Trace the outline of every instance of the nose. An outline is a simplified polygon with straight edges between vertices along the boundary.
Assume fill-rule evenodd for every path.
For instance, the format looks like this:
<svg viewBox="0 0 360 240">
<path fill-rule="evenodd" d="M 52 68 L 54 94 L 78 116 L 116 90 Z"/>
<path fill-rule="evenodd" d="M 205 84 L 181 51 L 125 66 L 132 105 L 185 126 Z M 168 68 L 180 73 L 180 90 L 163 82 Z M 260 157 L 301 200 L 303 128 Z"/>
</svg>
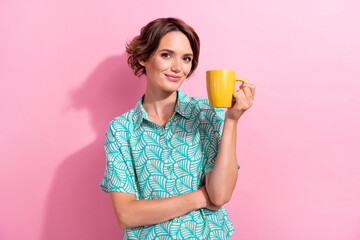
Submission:
<svg viewBox="0 0 360 240">
<path fill-rule="evenodd" d="M 181 71 L 180 60 L 178 59 L 174 59 L 174 60 L 171 66 L 171 71 L 175 72 L 176 73 L 180 72 Z"/>
</svg>

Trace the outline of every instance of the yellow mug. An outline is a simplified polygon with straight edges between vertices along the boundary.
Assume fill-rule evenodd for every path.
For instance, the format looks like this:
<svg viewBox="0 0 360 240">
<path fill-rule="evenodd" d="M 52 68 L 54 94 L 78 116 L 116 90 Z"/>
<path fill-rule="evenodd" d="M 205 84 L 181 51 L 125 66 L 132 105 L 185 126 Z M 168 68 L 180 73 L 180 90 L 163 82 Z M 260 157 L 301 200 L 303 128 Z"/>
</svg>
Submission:
<svg viewBox="0 0 360 240">
<path fill-rule="evenodd" d="M 235 71 L 231 70 L 210 70 L 206 72 L 207 89 L 208 97 L 211 107 L 222 108 L 231 107 L 233 103 L 233 94 L 235 91 L 235 82 L 238 81 L 246 82 L 248 81 L 235 77 Z"/>
</svg>

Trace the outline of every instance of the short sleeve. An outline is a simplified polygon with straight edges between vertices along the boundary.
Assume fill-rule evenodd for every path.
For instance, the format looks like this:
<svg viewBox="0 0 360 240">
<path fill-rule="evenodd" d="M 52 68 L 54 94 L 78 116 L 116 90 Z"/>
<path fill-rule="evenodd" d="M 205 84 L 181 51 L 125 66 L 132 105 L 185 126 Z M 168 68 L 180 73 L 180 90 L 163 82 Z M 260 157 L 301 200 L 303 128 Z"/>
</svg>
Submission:
<svg viewBox="0 0 360 240">
<path fill-rule="evenodd" d="M 205 175 L 210 172 L 213 168 L 215 163 L 215 159 L 218 152 L 223 130 L 225 114 L 224 115 L 224 110 L 220 108 L 213 108 L 212 111 L 206 113 L 208 116 L 205 118 L 209 119 L 211 126 L 205 136 L 205 154 L 204 152 L 205 160 L 204 173 Z M 238 170 L 240 167 L 238 163 L 238 165 Z"/>
<path fill-rule="evenodd" d="M 138 200 L 139 196 L 135 180 L 135 177 L 130 157 L 129 148 L 127 144 L 123 142 L 126 137 L 124 137 L 125 131 L 118 131 L 119 126 L 118 128 L 113 120 L 109 125 L 105 137 L 105 142 L 104 146 L 106 155 L 106 167 L 105 172 L 100 185 L 101 189 L 107 193 L 111 191 L 121 192 L 135 194 Z"/>
</svg>

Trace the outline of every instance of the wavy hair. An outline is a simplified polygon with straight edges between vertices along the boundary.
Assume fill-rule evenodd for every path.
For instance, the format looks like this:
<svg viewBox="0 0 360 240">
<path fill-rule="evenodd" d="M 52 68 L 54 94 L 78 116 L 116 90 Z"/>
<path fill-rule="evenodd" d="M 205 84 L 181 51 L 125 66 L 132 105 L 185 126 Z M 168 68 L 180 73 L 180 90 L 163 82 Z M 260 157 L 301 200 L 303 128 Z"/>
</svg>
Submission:
<svg viewBox="0 0 360 240">
<path fill-rule="evenodd" d="M 159 18 L 150 22 L 140 30 L 140 35 L 136 36 L 133 40 L 126 44 L 126 52 L 128 53 L 128 57 L 127 61 L 136 76 L 146 75 L 146 71 L 145 67 L 140 64 L 139 60 L 143 61 L 147 61 L 154 53 L 157 49 L 159 45 L 161 38 L 170 32 L 175 31 L 180 31 L 186 35 L 190 43 L 193 53 L 192 66 L 190 71 L 187 77 L 189 77 L 194 71 L 197 68 L 200 50 L 200 40 L 197 34 L 192 27 L 188 25 L 180 19 L 176 18 Z"/>
</svg>

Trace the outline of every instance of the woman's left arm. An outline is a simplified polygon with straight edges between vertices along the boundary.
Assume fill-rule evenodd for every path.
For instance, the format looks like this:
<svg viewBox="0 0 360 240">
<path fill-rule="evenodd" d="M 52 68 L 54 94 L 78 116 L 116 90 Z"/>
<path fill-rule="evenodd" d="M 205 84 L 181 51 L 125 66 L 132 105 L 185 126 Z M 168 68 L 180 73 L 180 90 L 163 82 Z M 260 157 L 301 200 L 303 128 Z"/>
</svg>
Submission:
<svg viewBox="0 0 360 240">
<path fill-rule="evenodd" d="M 212 203 L 218 206 L 222 206 L 229 201 L 236 184 L 238 173 L 236 154 L 236 134 L 238 121 L 244 112 L 252 106 L 255 93 L 255 85 L 250 83 L 243 83 L 237 91 L 235 91 L 233 95 L 236 100 L 233 106 L 226 111 L 222 135 L 219 148 L 213 168 L 206 176 L 206 190 Z"/>
</svg>

